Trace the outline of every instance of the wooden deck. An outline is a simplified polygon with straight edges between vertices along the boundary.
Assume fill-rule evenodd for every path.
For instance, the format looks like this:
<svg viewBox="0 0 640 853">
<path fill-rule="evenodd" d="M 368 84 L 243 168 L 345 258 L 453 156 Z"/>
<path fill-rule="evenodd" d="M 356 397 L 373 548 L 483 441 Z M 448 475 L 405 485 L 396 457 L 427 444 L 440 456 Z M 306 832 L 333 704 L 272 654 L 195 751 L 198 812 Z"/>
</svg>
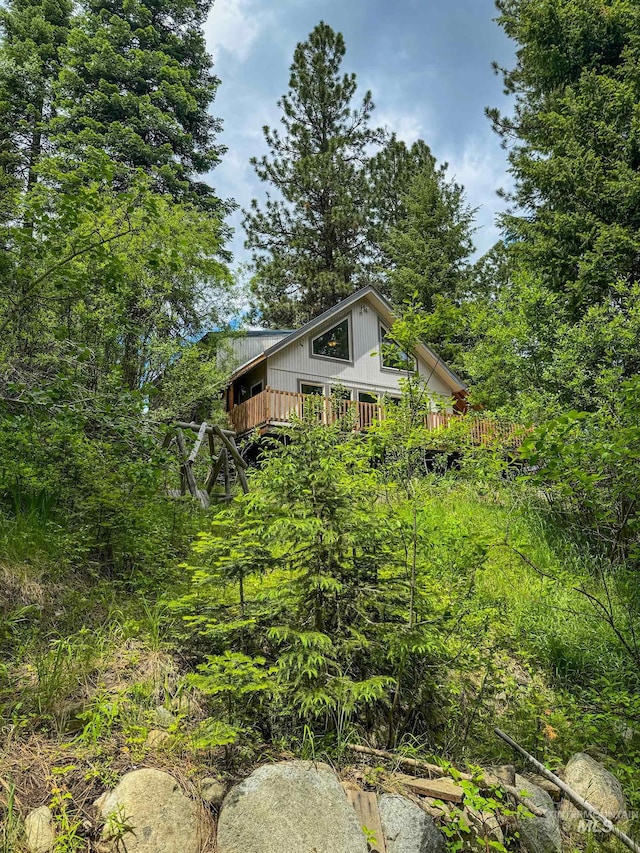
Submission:
<svg viewBox="0 0 640 853">
<path fill-rule="evenodd" d="M 257 429 L 263 432 L 292 423 L 294 417 L 301 418 L 307 406 L 315 412 L 320 423 L 330 424 L 350 414 L 353 419 L 354 429 L 358 431 L 366 429 L 374 423 L 385 419 L 385 406 L 381 403 L 372 403 L 331 398 L 267 388 L 258 394 L 233 408 L 228 414 L 232 429 L 241 437 Z M 520 445 L 523 431 L 514 424 L 474 416 L 466 415 L 470 423 L 470 435 L 475 444 L 486 444 L 498 440 L 514 448 Z M 444 413 L 428 413 L 425 419 L 425 426 L 430 430 L 442 430 L 459 419 L 461 415 Z"/>
</svg>

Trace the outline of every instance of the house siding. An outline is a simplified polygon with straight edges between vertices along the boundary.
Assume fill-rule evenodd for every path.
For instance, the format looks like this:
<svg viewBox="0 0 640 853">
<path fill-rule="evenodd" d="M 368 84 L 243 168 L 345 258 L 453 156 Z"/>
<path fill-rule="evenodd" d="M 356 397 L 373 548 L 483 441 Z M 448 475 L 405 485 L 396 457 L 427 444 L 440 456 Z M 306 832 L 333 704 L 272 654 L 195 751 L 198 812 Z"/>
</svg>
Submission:
<svg viewBox="0 0 640 853">
<path fill-rule="evenodd" d="M 317 328 L 307 336 L 276 353 L 267 360 L 267 385 L 278 390 L 296 392 L 300 390 L 300 381 L 342 385 L 355 391 L 361 390 L 381 394 L 400 394 L 401 372 L 381 368 L 379 329 L 381 320 L 377 313 L 364 299 L 360 304 L 355 304 L 344 314 L 336 314 L 325 326 Z M 349 362 L 311 356 L 311 340 L 340 322 L 346 315 L 351 319 L 351 358 Z M 434 372 L 430 366 L 419 359 L 418 363 L 420 375 L 425 379 L 430 390 L 437 396 L 450 397 L 452 391 Z"/>
</svg>

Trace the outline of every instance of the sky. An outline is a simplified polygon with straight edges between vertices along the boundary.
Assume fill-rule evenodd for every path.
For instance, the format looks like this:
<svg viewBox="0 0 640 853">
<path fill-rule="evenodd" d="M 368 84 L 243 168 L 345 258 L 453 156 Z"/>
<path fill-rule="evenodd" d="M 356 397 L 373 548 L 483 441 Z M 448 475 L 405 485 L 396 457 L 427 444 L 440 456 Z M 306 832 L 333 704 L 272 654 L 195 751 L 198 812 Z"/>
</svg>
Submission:
<svg viewBox="0 0 640 853">
<path fill-rule="evenodd" d="M 321 19 L 344 34 L 346 49 L 343 72 L 356 72 L 360 95 L 370 89 L 376 106 L 372 123 L 386 128 L 408 143 L 422 137 L 439 162 L 449 163 L 449 176 L 465 187 L 470 205 L 477 208 L 476 256 L 488 250 L 499 236 L 494 217 L 504 206 L 496 191 L 509 186 L 505 153 L 484 114 L 485 106 L 508 107 L 500 78 L 492 71 L 491 61 L 511 67 L 515 49 L 494 20 L 496 13 L 492 0 L 275 0 L 215 0 L 204 30 L 220 84 L 212 112 L 223 120 L 223 131 L 218 141 L 229 148 L 210 178 L 221 197 L 234 198 L 242 208 L 248 207 L 252 198 L 262 198 L 266 187 L 256 177 L 249 158 L 267 153 L 262 128 L 279 124 L 278 98 L 287 91 L 290 67 L 295 47 Z M 235 230 L 231 247 L 236 265 L 250 259 L 243 247 L 242 213 L 238 211 L 230 221 Z"/>
</svg>

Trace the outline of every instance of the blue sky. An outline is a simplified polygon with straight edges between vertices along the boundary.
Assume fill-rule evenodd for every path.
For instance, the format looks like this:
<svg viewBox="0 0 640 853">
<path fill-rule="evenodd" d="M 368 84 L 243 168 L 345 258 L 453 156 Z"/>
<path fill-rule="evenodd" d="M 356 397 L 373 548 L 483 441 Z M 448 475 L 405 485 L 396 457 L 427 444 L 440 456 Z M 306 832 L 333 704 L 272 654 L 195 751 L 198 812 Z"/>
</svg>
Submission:
<svg viewBox="0 0 640 853">
<path fill-rule="evenodd" d="M 469 202 L 478 209 L 475 241 L 478 254 L 490 248 L 498 237 L 494 216 L 505 206 L 495 193 L 498 188 L 508 186 L 506 155 L 483 113 L 485 106 L 507 106 L 500 79 L 492 72 L 491 61 L 512 65 L 514 48 L 493 19 L 496 15 L 493 0 L 310 0 L 216 0 L 205 27 L 207 41 L 221 84 L 212 111 L 225 122 L 220 141 L 230 149 L 210 178 L 222 197 L 233 197 L 243 208 L 265 191 L 248 160 L 267 152 L 261 127 L 279 123 L 278 98 L 287 91 L 290 66 L 295 48 L 321 19 L 344 34 L 347 50 L 342 69 L 356 72 L 361 93 L 370 88 L 375 102 L 374 122 L 387 128 L 409 143 L 420 137 L 425 140 L 438 160 L 450 163 L 449 174 L 466 187 Z M 236 230 L 232 246 L 237 263 L 248 259 L 243 247 L 244 234 L 239 211 L 231 221 Z"/>
</svg>

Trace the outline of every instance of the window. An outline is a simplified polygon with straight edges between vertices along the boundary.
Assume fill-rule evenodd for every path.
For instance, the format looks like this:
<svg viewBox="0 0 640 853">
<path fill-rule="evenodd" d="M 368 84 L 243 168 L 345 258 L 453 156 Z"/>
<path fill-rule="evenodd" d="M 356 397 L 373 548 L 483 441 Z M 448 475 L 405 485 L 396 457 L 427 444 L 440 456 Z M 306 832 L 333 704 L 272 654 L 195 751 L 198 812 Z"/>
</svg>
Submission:
<svg viewBox="0 0 640 853">
<path fill-rule="evenodd" d="M 263 388 L 263 383 L 261 379 L 260 381 L 251 386 L 250 391 L 250 397 L 256 396 L 258 394 L 262 392 Z"/>
<path fill-rule="evenodd" d="M 312 355 L 317 356 L 348 361 L 350 360 L 349 323 L 348 317 L 312 340 Z"/>
<path fill-rule="evenodd" d="M 382 367 L 388 369 L 407 371 L 414 371 L 416 368 L 416 361 L 414 357 L 406 353 L 392 340 L 388 329 L 383 326 L 380 327 L 381 343 L 381 355 Z"/>
<path fill-rule="evenodd" d="M 380 401 L 377 395 L 367 392 L 358 392 L 358 398 L 359 402 L 368 403 L 372 403 L 376 404 Z"/>
<path fill-rule="evenodd" d="M 352 390 L 341 385 L 337 385 L 335 386 L 331 386 L 331 396 L 339 400 L 352 400 Z"/>
<path fill-rule="evenodd" d="M 300 390 L 302 394 L 311 395 L 315 395 L 324 396 L 324 385 L 314 384 L 300 382 Z"/>
</svg>

